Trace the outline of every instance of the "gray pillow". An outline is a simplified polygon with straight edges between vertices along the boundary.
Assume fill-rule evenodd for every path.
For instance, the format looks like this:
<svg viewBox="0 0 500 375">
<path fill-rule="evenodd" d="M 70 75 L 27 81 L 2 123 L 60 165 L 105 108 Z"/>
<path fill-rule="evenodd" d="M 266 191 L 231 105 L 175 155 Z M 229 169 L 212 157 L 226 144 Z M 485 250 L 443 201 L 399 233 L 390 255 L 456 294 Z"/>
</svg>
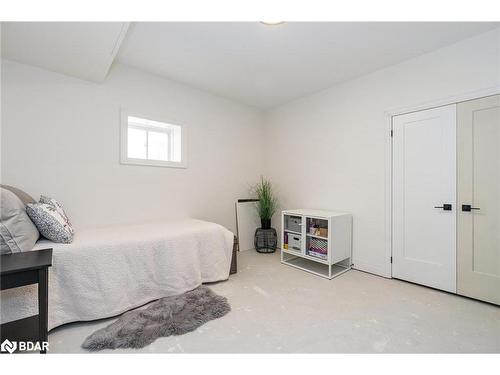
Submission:
<svg viewBox="0 0 500 375">
<path fill-rule="evenodd" d="M 24 203 L 11 191 L 4 188 L 0 188 L 1 201 L 0 218 L 0 254 L 7 254 L 32 250 L 39 237 L 39 233 L 36 227 L 27 215 Z"/>
<path fill-rule="evenodd" d="M 10 191 L 16 195 L 23 203 L 25 205 L 29 203 L 35 203 L 36 201 L 30 195 L 23 191 L 19 189 L 12 186 L 6 185 L 0 185 L 0 187 Z"/>
<path fill-rule="evenodd" d="M 54 242 L 61 243 L 69 243 L 73 241 L 73 229 L 53 205 L 42 203 L 34 203 L 26 205 L 26 211 L 29 216 L 38 229 L 41 234 L 48 239 Z"/>
</svg>

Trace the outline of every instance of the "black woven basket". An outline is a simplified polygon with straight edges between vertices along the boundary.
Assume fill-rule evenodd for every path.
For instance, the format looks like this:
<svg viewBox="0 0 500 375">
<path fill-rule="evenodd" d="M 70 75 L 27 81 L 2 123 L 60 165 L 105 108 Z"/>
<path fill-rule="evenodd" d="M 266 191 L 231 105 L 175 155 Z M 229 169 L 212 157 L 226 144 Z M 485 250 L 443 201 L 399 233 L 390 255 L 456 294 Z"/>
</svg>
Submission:
<svg viewBox="0 0 500 375">
<path fill-rule="evenodd" d="M 260 253 L 272 253 L 276 251 L 277 243 L 277 234 L 275 229 L 273 228 L 268 229 L 258 228 L 255 233 L 254 238 L 254 246 L 256 251 Z"/>
</svg>

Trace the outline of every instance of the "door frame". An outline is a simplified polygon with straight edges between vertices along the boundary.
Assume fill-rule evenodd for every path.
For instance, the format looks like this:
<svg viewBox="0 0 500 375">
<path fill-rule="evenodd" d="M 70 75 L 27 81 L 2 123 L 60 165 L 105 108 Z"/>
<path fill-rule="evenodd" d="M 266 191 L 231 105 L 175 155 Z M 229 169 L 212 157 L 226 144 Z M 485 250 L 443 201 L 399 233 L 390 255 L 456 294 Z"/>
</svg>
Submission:
<svg viewBox="0 0 500 375">
<path fill-rule="evenodd" d="M 500 85 L 487 88 L 468 92 L 437 99 L 422 103 L 408 106 L 391 108 L 384 111 L 386 125 L 385 128 L 385 211 L 384 219 L 385 233 L 385 265 L 384 276 L 388 278 L 392 278 L 392 191 L 392 181 L 393 177 L 392 162 L 393 155 L 392 134 L 392 120 L 394 116 L 440 107 L 452 104 L 456 104 L 462 102 L 500 94 Z"/>
</svg>

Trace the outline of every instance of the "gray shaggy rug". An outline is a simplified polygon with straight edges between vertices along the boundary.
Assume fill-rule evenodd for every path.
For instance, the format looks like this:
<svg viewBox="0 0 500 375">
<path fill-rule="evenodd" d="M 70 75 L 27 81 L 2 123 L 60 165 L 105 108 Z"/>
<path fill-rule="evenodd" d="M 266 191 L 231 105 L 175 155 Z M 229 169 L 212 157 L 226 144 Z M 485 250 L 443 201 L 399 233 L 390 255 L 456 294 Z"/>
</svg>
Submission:
<svg viewBox="0 0 500 375">
<path fill-rule="evenodd" d="M 159 337 L 164 337 L 172 335 L 181 335 L 192 331 L 209 321 L 226 315 L 231 309 L 226 298 L 218 295 L 205 286 L 201 286 L 193 290 L 180 295 L 162 298 L 150 304 L 145 308 L 131 311 L 124 314 L 115 322 L 102 329 L 96 331 L 85 340 L 81 347 L 93 351 L 105 349 L 128 348 L 142 348 L 152 343 Z"/>
</svg>

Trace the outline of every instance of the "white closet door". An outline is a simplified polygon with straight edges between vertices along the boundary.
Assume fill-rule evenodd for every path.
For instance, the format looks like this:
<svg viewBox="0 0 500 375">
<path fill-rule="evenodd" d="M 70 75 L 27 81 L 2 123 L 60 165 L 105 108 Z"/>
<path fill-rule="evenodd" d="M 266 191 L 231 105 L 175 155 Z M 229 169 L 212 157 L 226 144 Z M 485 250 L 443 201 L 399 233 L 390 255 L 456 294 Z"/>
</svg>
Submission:
<svg viewBox="0 0 500 375">
<path fill-rule="evenodd" d="M 392 231 L 393 277 L 456 293 L 456 105 L 447 106 L 393 117 L 393 210 Z"/>
<path fill-rule="evenodd" d="M 458 173 L 458 202 L 460 206 L 458 210 L 457 277 L 457 288 L 459 294 L 495 303 L 500 305 L 500 95 L 459 103 L 457 107 Z"/>
</svg>

